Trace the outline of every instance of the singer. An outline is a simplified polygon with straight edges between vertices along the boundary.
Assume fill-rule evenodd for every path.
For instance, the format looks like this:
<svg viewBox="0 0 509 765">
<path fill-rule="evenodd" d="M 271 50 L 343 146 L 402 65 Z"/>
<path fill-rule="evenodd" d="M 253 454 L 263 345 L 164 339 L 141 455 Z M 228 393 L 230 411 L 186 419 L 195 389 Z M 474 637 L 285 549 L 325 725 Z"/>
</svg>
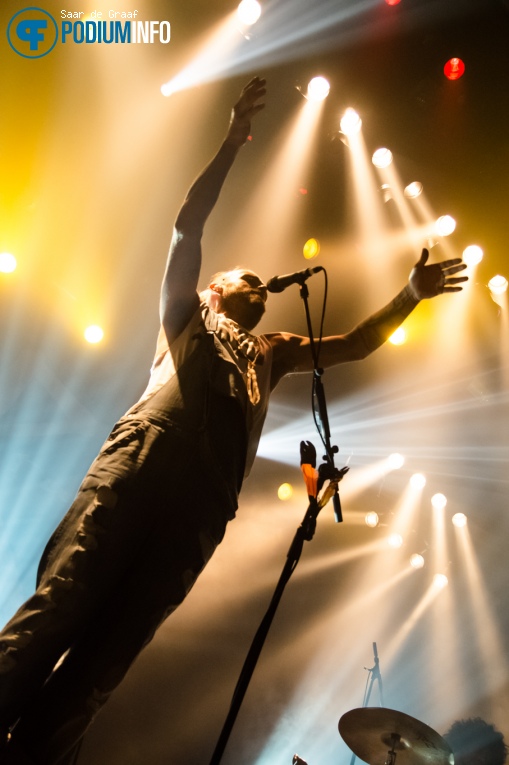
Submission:
<svg viewBox="0 0 509 765">
<path fill-rule="evenodd" d="M 287 333 L 251 334 L 266 310 L 267 286 L 256 273 L 242 266 L 216 274 L 203 294 L 196 293 L 201 267 L 201 234 L 236 156 L 249 135 L 252 118 L 264 107 L 265 80 L 256 77 L 247 84 L 233 109 L 229 129 L 219 151 L 191 187 L 177 217 L 161 291 L 161 326 L 149 385 L 140 400 L 117 422 L 81 484 L 74 503 L 49 541 L 39 566 L 37 592 L 21 607 L 0 634 L 0 757 L 1 763 L 72 764 L 87 727 L 161 623 L 182 602 L 225 533 L 226 524 L 235 516 L 239 491 L 255 456 L 271 391 L 285 374 L 312 370 L 308 339 Z M 391 303 L 346 334 L 323 339 L 320 362 L 323 367 L 364 358 L 382 344 L 423 298 L 459 291 L 466 278 L 453 276 L 465 267 L 458 258 L 427 266 L 428 252 L 424 250 L 406 285 Z M 284 289 L 295 275 L 280 278 L 279 288 Z"/>
</svg>

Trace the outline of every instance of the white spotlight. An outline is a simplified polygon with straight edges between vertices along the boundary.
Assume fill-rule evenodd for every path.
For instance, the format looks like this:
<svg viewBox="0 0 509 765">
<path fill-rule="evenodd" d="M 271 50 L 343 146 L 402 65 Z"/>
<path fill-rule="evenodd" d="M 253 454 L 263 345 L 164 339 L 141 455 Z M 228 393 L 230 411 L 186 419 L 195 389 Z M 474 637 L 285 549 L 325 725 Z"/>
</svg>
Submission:
<svg viewBox="0 0 509 765">
<path fill-rule="evenodd" d="M 508 280 L 504 276 L 500 275 L 496 275 L 488 282 L 488 286 L 490 291 L 493 295 L 500 295 L 506 292 L 508 287 Z"/>
<path fill-rule="evenodd" d="M 365 522 L 367 526 L 371 528 L 374 528 L 378 525 L 379 521 L 379 517 L 377 513 L 373 511 L 371 511 L 365 515 Z"/>
<path fill-rule="evenodd" d="M 261 14 L 261 7 L 257 0 L 242 0 L 237 9 L 237 15 L 242 24 L 247 26 L 251 26 L 257 22 Z"/>
<path fill-rule="evenodd" d="M 415 181 L 411 183 L 406 186 L 404 190 L 404 194 L 407 198 L 414 199 L 420 196 L 423 190 L 423 183 Z"/>
<path fill-rule="evenodd" d="M 438 235 L 443 237 L 448 236 L 453 233 L 456 227 L 456 221 L 449 215 L 445 215 L 439 217 L 436 222 L 435 226 L 435 230 Z"/>
<path fill-rule="evenodd" d="M 467 246 L 463 252 L 463 260 L 468 266 L 472 266 L 480 263 L 483 258 L 483 250 L 479 246 L 475 245 Z"/>
<path fill-rule="evenodd" d="M 448 584 L 448 579 L 446 575 L 442 574 L 436 574 L 433 579 L 433 583 L 436 588 L 441 589 L 445 588 Z"/>
<path fill-rule="evenodd" d="M 414 553 L 410 558 L 410 565 L 415 569 L 419 569 L 424 567 L 425 563 L 424 557 L 420 554 Z"/>
<path fill-rule="evenodd" d="M 398 453 L 394 453 L 389 456 L 388 461 L 389 467 L 392 469 L 398 469 L 402 467 L 405 461 L 404 457 Z"/>
<path fill-rule="evenodd" d="M 388 537 L 387 541 L 389 546 L 394 549 L 397 549 L 401 547 L 403 543 L 403 539 L 401 535 L 397 533 L 393 533 Z"/>
<path fill-rule="evenodd" d="M 357 134 L 361 129 L 362 125 L 362 121 L 360 117 L 356 111 L 352 108 L 348 108 L 345 113 L 340 122 L 340 127 L 342 132 L 347 136 Z"/>
<path fill-rule="evenodd" d="M 307 91 L 307 96 L 308 100 L 318 102 L 323 101 L 328 96 L 330 89 L 330 83 L 323 77 L 318 75 L 309 81 Z"/>
<path fill-rule="evenodd" d="M 436 493 L 431 499 L 431 503 L 434 508 L 438 510 L 441 510 L 445 508 L 447 504 L 447 498 L 442 493 Z"/>
<path fill-rule="evenodd" d="M 423 489 L 426 484 L 426 480 L 425 476 L 419 473 L 417 473 L 411 476 L 410 482 L 411 486 L 416 489 Z"/>
<path fill-rule="evenodd" d="M 465 514 L 460 512 L 453 515 L 452 520 L 453 525 L 459 528 L 465 527 L 467 524 L 467 518 Z"/>
<path fill-rule="evenodd" d="M 372 158 L 372 162 L 374 166 L 380 169 L 386 168 L 392 163 L 393 157 L 392 153 L 389 149 L 385 148 L 379 148 L 373 153 Z"/>
</svg>

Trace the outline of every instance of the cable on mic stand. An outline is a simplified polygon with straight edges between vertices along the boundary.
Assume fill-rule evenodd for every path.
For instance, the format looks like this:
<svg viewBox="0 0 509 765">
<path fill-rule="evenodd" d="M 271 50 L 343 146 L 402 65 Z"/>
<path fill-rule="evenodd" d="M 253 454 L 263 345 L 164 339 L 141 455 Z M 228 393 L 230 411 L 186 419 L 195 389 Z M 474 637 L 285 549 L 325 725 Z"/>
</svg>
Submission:
<svg viewBox="0 0 509 765">
<path fill-rule="evenodd" d="M 268 608 L 258 628 L 247 655 L 234 691 L 229 711 L 209 765 L 219 765 L 266 638 L 285 588 L 299 561 L 304 543 L 312 539 L 316 528 L 316 520 L 319 512 L 332 497 L 336 521 L 342 520 L 338 491 L 338 485 L 349 468 L 345 466 L 339 471 L 334 465 L 334 455 L 339 449 L 330 445 L 330 434 L 325 399 L 321 377 L 323 370 L 318 369 L 318 363 L 323 327 L 327 289 L 327 278 L 325 272 L 326 286 L 318 346 L 314 342 L 308 303 L 308 290 L 305 284 L 306 274 L 299 275 L 300 294 L 304 301 L 314 369 L 313 378 L 313 416 L 325 448 L 324 462 L 316 470 L 316 450 L 312 443 L 302 441 L 300 445 L 301 465 L 308 493 L 309 504 L 302 522 L 298 528 L 288 551 L 286 561 Z M 319 497 L 318 492 L 322 489 L 327 480 L 328 483 Z"/>
</svg>

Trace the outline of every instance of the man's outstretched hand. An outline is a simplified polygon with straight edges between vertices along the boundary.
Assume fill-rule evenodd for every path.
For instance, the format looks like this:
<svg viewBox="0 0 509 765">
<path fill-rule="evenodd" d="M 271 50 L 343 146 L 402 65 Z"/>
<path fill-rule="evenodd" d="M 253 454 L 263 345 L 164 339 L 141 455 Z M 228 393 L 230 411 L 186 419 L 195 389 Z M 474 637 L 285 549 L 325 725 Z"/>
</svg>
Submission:
<svg viewBox="0 0 509 765">
<path fill-rule="evenodd" d="M 255 76 L 244 88 L 238 100 L 233 108 L 231 118 L 230 124 L 226 138 L 226 142 L 238 146 L 244 145 L 249 135 L 251 127 L 251 120 L 256 114 L 264 108 L 264 103 L 257 103 L 266 93 L 265 85 L 267 80 Z"/>
<path fill-rule="evenodd" d="M 420 259 L 415 265 L 410 274 L 409 280 L 409 284 L 415 298 L 419 300 L 434 297 L 443 293 L 454 292 L 458 292 L 463 289 L 459 284 L 468 280 L 468 276 L 453 277 L 453 275 L 463 270 L 467 267 L 460 258 L 456 258 L 425 266 L 429 256 L 428 249 L 423 249 Z"/>
</svg>

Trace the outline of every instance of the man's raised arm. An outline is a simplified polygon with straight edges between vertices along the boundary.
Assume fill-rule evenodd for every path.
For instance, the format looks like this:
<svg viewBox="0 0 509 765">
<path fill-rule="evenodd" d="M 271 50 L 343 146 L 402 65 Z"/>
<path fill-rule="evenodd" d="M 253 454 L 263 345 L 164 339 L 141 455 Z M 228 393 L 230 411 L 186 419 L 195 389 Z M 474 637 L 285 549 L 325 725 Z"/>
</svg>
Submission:
<svg viewBox="0 0 509 765">
<path fill-rule="evenodd" d="M 240 148 L 246 141 L 250 132 L 251 120 L 265 105 L 258 102 L 265 94 L 265 80 L 255 77 L 246 85 L 232 111 L 230 125 L 225 139 L 218 152 L 192 185 L 177 216 L 161 291 L 160 316 L 168 341 L 172 342 L 184 329 L 198 306 L 197 286 L 201 267 L 201 239 L 205 223 L 219 196 L 222 186 Z"/>
<path fill-rule="evenodd" d="M 352 331 L 344 335 L 326 337 L 322 341 L 319 361 L 320 367 L 326 368 L 345 362 L 363 359 L 383 344 L 402 323 L 422 299 L 430 298 L 445 293 L 462 291 L 460 284 L 469 278 L 465 276 L 457 277 L 453 276 L 467 267 L 460 258 L 450 259 L 437 264 L 426 265 L 429 255 L 428 250 L 423 249 L 420 259 L 411 271 L 408 283 L 398 295 L 386 306 L 355 327 Z M 312 371 L 313 367 L 308 338 L 285 333 L 277 333 L 268 336 L 274 350 L 273 375 L 273 386 L 282 376 L 296 372 Z"/>
</svg>

